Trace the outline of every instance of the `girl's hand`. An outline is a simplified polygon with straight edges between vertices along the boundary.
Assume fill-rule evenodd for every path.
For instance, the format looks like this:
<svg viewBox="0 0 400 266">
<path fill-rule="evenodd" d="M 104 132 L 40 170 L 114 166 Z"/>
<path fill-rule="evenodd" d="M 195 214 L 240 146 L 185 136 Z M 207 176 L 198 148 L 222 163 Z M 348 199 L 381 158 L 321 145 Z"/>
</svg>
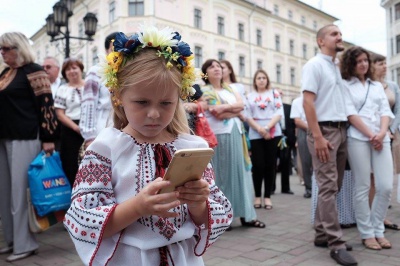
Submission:
<svg viewBox="0 0 400 266">
<path fill-rule="evenodd" d="M 205 203 L 208 199 L 210 193 L 208 181 L 201 179 L 199 180 L 186 182 L 183 186 L 176 188 L 179 193 L 179 194 L 178 198 L 182 204 L 187 204 L 189 208 L 189 209 L 198 207 Z"/>
<path fill-rule="evenodd" d="M 147 216 L 154 215 L 167 218 L 172 217 L 177 217 L 178 213 L 168 211 L 178 206 L 182 203 L 178 200 L 179 192 L 175 191 L 169 193 L 157 194 L 161 189 L 170 185 L 170 181 L 163 181 L 161 177 L 159 177 L 148 185 L 141 191 L 137 194 L 135 198 L 137 203 L 135 207 L 135 211 L 137 212 L 138 216 L 143 217 Z"/>
</svg>

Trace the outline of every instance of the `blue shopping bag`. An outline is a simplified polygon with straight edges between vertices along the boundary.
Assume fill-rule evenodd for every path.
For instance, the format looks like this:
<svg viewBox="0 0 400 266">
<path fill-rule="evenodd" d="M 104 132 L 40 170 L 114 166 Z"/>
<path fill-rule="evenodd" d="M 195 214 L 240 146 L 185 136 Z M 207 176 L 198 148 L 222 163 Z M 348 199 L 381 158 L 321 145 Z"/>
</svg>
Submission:
<svg viewBox="0 0 400 266">
<path fill-rule="evenodd" d="M 44 216 L 52 212 L 69 209 L 71 198 L 71 186 L 62 168 L 60 157 L 58 152 L 53 152 L 53 154 L 48 157 L 43 150 L 31 163 L 28 170 L 28 175 L 31 198 L 31 201 L 36 211 L 39 216 Z"/>
</svg>

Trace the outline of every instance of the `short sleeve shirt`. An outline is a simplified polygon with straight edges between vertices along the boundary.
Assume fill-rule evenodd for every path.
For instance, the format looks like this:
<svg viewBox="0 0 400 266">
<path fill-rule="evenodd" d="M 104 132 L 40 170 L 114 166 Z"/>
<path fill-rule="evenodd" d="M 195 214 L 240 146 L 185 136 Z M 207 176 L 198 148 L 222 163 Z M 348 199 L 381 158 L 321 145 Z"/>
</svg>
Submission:
<svg viewBox="0 0 400 266">
<path fill-rule="evenodd" d="M 348 100 L 344 96 L 344 90 L 343 83 L 338 65 L 339 60 L 335 58 L 335 62 L 331 56 L 330 56 L 319 53 L 305 64 L 303 68 L 302 75 L 301 90 L 311 92 L 316 95 L 315 102 L 314 101 L 318 121 L 347 121 L 346 105 Z"/>
<path fill-rule="evenodd" d="M 260 126 L 265 127 L 271 120 L 275 116 L 279 115 L 284 118 L 283 104 L 279 92 L 271 89 L 261 93 L 255 92 L 250 93 L 247 97 L 250 109 L 248 115 L 257 122 Z M 257 131 L 250 127 L 249 134 L 249 139 L 262 139 L 261 135 L 259 135 Z M 282 129 L 279 122 L 275 126 L 275 136 L 282 136 Z"/>
<path fill-rule="evenodd" d="M 358 115 L 366 126 L 374 133 L 378 133 L 380 130 L 380 125 L 381 117 L 386 116 L 393 120 L 394 116 L 391 110 L 387 98 L 383 88 L 380 82 L 372 81 L 368 78 L 364 85 L 358 78 L 353 77 L 352 79 L 348 81 L 344 80 L 344 84 L 352 104 L 348 107 L 349 111 L 349 115 Z M 368 141 L 370 139 L 353 126 L 350 126 L 347 132 L 347 136 L 364 141 Z M 389 142 L 390 140 L 387 134 L 384 139 L 384 142 Z"/>
<path fill-rule="evenodd" d="M 291 109 L 290 118 L 295 119 L 293 118 L 298 118 L 307 123 L 307 122 L 303 106 L 303 98 L 301 97 L 299 97 L 294 100 L 293 100 Z"/>
<path fill-rule="evenodd" d="M 83 87 L 78 88 L 72 87 L 67 84 L 64 84 L 58 88 L 54 102 L 54 104 L 55 108 L 64 109 L 65 111 L 66 116 L 73 120 L 78 120 L 80 119 L 81 111 L 81 97 L 82 99 L 81 93 L 83 89 Z"/>
</svg>

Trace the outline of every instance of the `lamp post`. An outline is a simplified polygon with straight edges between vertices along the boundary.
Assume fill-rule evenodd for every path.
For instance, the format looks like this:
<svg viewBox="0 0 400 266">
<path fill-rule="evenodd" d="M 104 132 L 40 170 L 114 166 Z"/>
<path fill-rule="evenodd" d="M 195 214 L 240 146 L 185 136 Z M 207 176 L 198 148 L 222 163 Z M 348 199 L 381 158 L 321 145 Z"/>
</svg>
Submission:
<svg viewBox="0 0 400 266">
<path fill-rule="evenodd" d="M 89 41 L 93 41 L 93 37 L 95 34 L 98 20 L 94 13 L 88 12 L 83 19 L 84 23 L 86 37 L 76 37 L 70 36 L 69 27 L 69 19 L 73 14 L 72 10 L 75 2 L 75 0 L 61 0 L 53 6 L 53 14 L 50 14 L 46 19 L 46 29 L 47 33 L 51 38 L 51 42 L 65 39 L 65 58 L 69 58 L 70 54 L 70 39 L 76 39 Z M 65 32 L 61 31 L 61 27 L 65 27 Z M 56 37 L 60 34 L 64 36 Z"/>
</svg>

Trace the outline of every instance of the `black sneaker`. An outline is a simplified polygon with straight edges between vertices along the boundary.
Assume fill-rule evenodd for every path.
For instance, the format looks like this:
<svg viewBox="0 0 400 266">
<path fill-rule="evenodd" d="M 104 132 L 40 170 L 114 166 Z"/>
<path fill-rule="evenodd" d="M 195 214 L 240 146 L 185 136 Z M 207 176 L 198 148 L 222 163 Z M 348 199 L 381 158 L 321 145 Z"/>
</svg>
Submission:
<svg viewBox="0 0 400 266">
<path fill-rule="evenodd" d="M 346 266 L 351 266 L 358 265 L 357 261 L 355 260 L 351 254 L 346 251 L 346 249 L 341 249 L 337 250 L 331 250 L 330 254 L 331 258 L 335 260 L 338 264 Z"/>
</svg>

